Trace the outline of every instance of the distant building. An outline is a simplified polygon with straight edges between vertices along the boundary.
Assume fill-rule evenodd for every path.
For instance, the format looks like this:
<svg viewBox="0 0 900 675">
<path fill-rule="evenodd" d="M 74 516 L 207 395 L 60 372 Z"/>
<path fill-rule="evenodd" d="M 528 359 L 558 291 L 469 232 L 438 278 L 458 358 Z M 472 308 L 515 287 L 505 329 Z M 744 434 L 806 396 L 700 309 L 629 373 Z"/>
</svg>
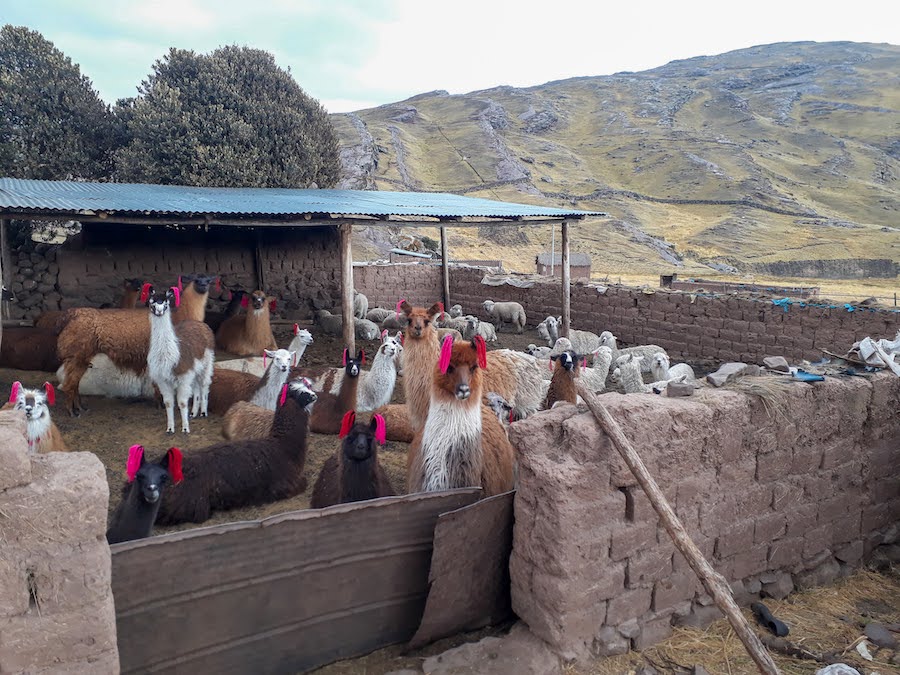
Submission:
<svg viewBox="0 0 900 675">
<path fill-rule="evenodd" d="M 572 280 L 581 279 L 589 280 L 591 273 L 591 259 L 590 255 L 581 253 L 570 253 L 570 275 Z M 535 260 L 536 266 L 536 273 L 541 275 L 561 277 L 561 268 L 562 258 L 561 254 L 556 254 L 553 261 L 551 273 L 551 255 L 548 251 L 538 255 Z"/>
</svg>

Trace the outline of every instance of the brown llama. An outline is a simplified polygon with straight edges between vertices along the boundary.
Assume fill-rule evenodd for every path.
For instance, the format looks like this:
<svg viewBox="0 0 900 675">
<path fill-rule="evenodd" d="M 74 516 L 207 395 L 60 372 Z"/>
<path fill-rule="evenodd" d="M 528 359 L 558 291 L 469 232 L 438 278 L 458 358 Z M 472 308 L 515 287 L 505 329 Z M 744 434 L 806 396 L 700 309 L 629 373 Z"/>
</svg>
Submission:
<svg viewBox="0 0 900 675">
<path fill-rule="evenodd" d="M 349 354 L 349 350 L 345 348 L 343 354 L 344 376 L 338 394 L 334 395 L 326 391 L 318 392 L 318 400 L 310 419 L 310 431 L 315 433 L 336 434 L 340 432 L 344 415 L 349 411 L 355 410 L 356 405 L 359 376 L 364 358 L 363 350 L 359 350 L 355 359 Z"/>
<path fill-rule="evenodd" d="M 322 508 L 338 504 L 367 500 L 396 494 L 384 469 L 378 461 L 377 444 L 385 445 L 385 420 L 379 415 L 374 415 L 370 423 L 356 422 L 355 412 L 349 411 L 344 417 L 340 436 L 342 440 L 337 453 L 327 459 L 320 472 L 313 489 L 310 501 L 310 508 Z"/>
<path fill-rule="evenodd" d="M 500 494 L 514 487 L 514 453 L 505 430 L 491 410 L 482 404 L 484 371 L 487 366 L 485 341 L 477 334 L 470 342 L 454 342 L 448 337 L 443 340 L 438 363 L 434 367 L 429 413 L 424 427 L 416 434 L 408 453 L 408 489 L 409 493 L 433 491 L 480 485 L 484 497 Z"/>
<path fill-rule="evenodd" d="M 581 371 L 584 357 L 571 350 L 567 350 L 559 354 L 550 355 L 551 362 L 558 362 L 553 374 L 544 403 L 544 409 L 550 409 L 558 402 L 566 402 L 577 404 L 578 397 L 574 379 L 581 377 Z"/>
<path fill-rule="evenodd" d="M 274 308 L 275 299 L 267 297 L 263 291 L 257 290 L 248 296 L 244 296 L 241 302 L 246 308 L 246 314 L 232 316 L 222 322 L 216 333 L 216 345 L 223 350 L 238 356 L 257 356 L 263 349 L 278 350 L 270 322 L 270 310 Z"/>
<path fill-rule="evenodd" d="M 385 419 L 386 425 L 386 436 L 387 440 L 408 443 L 412 442 L 415 434 L 410 425 L 409 418 L 408 408 L 406 404 L 395 404 L 391 403 L 374 410 L 375 414 L 379 414 Z"/>
</svg>

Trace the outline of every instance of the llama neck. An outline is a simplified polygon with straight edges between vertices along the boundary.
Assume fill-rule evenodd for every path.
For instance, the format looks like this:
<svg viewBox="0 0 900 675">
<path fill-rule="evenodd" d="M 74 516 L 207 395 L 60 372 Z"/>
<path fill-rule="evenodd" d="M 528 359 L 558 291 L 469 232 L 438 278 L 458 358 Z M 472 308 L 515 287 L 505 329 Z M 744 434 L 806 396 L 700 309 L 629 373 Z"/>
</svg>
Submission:
<svg viewBox="0 0 900 675">
<path fill-rule="evenodd" d="M 117 514 L 118 516 L 114 524 L 110 529 L 113 541 L 111 543 L 141 538 L 149 536 L 162 502 L 162 496 L 153 505 L 144 500 L 136 480 L 131 486 Z"/>
<path fill-rule="evenodd" d="M 178 310 L 178 316 L 179 320 L 191 319 L 196 321 L 203 322 L 205 318 L 206 305 L 208 297 L 208 292 L 201 294 L 197 292 L 192 283 L 185 288 L 181 294 L 180 303 Z"/>
<path fill-rule="evenodd" d="M 341 503 L 345 503 L 372 499 L 377 497 L 377 481 L 376 472 L 377 460 L 374 453 L 370 458 L 364 461 L 355 461 L 342 456 L 340 464 L 341 468 L 340 481 Z"/>
<path fill-rule="evenodd" d="M 422 491 L 432 491 L 481 485 L 483 459 L 480 393 L 473 392 L 469 401 L 448 401 L 432 396 L 423 434 L 422 449 L 423 475 Z"/>
<path fill-rule="evenodd" d="M 26 436 L 29 452 L 34 452 L 38 451 L 38 447 L 49 435 L 52 423 L 49 413 L 46 413 L 37 418 L 26 418 Z"/>
<path fill-rule="evenodd" d="M 120 308 L 129 309 L 133 309 L 140 296 L 140 292 L 129 288 L 124 291 L 123 297 L 120 303 Z"/>
<path fill-rule="evenodd" d="M 250 400 L 251 403 L 270 410 L 275 410 L 277 406 L 277 402 L 290 373 L 275 367 L 274 362 L 266 370 L 258 386 Z"/>
<path fill-rule="evenodd" d="M 287 349 L 289 351 L 295 352 L 295 362 L 299 362 L 307 347 L 307 343 L 298 336 L 295 336 L 290 343 Z"/>
<path fill-rule="evenodd" d="M 361 384 L 357 402 L 365 402 L 366 407 L 373 409 L 389 403 L 396 384 L 396 369 L 393 355 L 389 358 L 380 349 L 374 360 L 370 370 Z"/>
<path fill-rule="evenodd" d="M 245 334 L 249 343 L 256 344 L 261 341 L 268 344 L 267 340 L 268 336 L 271 331 L 270 323 L 269 310 L 268 306 L 264 304 L 262 308 L 258 309 L 248 308 L 245 321 Z"/>
<path fill-rule="evenodd" d="M 404 346 L 404 385 L 410 424 L 414 432 L 423 427 L 428 416 L 434 367 L 440 357 L 440 348 L 436 333 L 429 328 L 421 338 L 413 338 L 408 333 Z"/>
<path fill-rule="evenodd" d="M 669 368 L 658 364 L 654 361 L 651 365 L 651 373 L 654 381 L 660 381 L 669 379 Z"/>
<path fill-rule="evenodd" d="M 155 374 L 168 376 L 180 361 L 180 345 L 172 323 L 171 316 L 169 312 L 160 317 L 150 312 L 150 346 L 147 361 L 148 368 L 152 378 Z"/>
<path fill-rule="evenodd" d="M 289 395 L 284 404 L 276 408 L 272 426 L 271 436 L 285 442 L 292 450 L 291 455 L 296 456 L 300 454 L 301 448 L 305 447 L 309 421 L 309 413 L 302 407 Z"/>
<path fill-rule="evenodd" d="M 344 370 L 344 376 L 339 389 L 338 400 L 341 410 L 354 410 L 356 406 L 359 381 L 359 376 L 355 377 L 351 377 Z"/>
</svg>

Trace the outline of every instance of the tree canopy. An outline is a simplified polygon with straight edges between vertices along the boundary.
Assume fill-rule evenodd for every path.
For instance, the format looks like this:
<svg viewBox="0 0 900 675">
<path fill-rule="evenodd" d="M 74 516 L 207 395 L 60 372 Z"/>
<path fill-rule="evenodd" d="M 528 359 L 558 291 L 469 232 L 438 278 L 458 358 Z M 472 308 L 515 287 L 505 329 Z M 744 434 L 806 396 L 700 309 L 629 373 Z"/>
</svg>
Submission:
<svg viewBox="0 0 900 675">
<path fill-rule="evenodd" d="M 306 94 L 288 72 L 278 66 L 270 52 L 245 47 L 227 46 L 206 55 L 174 48 L 154 65 L 152 74 L 141 84 L 138 97 L 119 101 L 115 112 L 127 130 L 128 144 L 116 153 L 118 180 L 205 186 L 254 187 L 332 187 L 340 176 L 340 163 L 337 139 L 326 112 L 319 102 Z"/>
<path fill-rule="evenodd" d="M 79 67 L 40 34 L 25 27 L 6 25 L 0 30 L 0 175 L 34 179 L 101 178 L 109 176 L 111 169 L 111 151 L 120 139 L 115 118 L 93 88 L 89 79 L 81 74 Z"/>
</svg>

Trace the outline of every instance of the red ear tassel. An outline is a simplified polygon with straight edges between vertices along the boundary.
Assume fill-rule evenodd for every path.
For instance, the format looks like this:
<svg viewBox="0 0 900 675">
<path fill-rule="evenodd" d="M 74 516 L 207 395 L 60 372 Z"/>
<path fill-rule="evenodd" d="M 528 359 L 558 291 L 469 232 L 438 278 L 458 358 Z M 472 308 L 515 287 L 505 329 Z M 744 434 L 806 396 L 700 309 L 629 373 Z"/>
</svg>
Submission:
<svg viewBox="0 0 900 675">
<path fill-rule="evenodd" d="M 277 301 L 278 300 L 274 299 L 269 302 L 269 308 L 270 312 L 274 312 L 277 311 Z"/>
<path fill-rule="evenodd" d="M 178 277 L 177 283 L 177 287 L 179 291 L 183 290 L 182 276 L 180 274 Z"/>
<path fill-rule="evenodd" d="M 181 291 L 182 290 L 177 287 L 172 287 L 171 290 L 173 291 L 175 298 L 175 305 L 177 309 L 180 305 L 180 297 Z"/>
<path fill-rule="evenodd" d="M 179 483 L 183 481 L 182 464 L 183 455 L 178 447 L 172 447 L 167 451 L 168 465 L 167 469 L 169 472 L 175 484 Z"/>
<path fill-rule="evenodd" d="M 241 299 L 241 306 L 245 308 L 249 306 L 249 297 L 245 294 L 244 294 Z"/>
<path fill-rule="evenodd" d="M 52 384 L 46 381 L 43 386 L 47 397 L 48 404 L 52 406 L 55 405 L 55 390 Z"/>
<path fill-rule="evenodd" d="M 21 382 L 15 381 L 12 385 L 11 393 L 9 400 L 10 403 L 15 403 L 17 400 L 20 388 L 21 388 Z"/>
<path fill-rule="evenodd" d="M 446 335 L 443 340 L 440 354 L 439 367 L 442 374 L 446 374 L 449 366 L 452 355 L 453 341 L 453 337 L 450 335 Z"/>
<path fill-rule="evenodd" d="M 285 403 L 287 397 L 288 389 L 288 384 L 285 384 L 282 389 L 282 391 L 279 400 L 279 406 L 283 406 Z"/>
<path fill-rule="evenodd" d="M 217 276 L 216 278 L 215 289 L 217 293 L 221 291 L 221 278 Z"/>
<path fill-rule="evenodd" d="M 486 352 L 486 344 L 484 338 L 480 335 L 476 335 L 474 338 L 477 354 L 479 368 L 483 369 L 487 369 Z"/>
<path fill-rule="evenodd" d="M 386 427 L 384 418 L 379 414 L 375 414 L 374 418 L 376 422 L 375 439 L 380 445 L 384 445 L 386 441 Z"/>
<path fill-rule="evenodd" d="M 511 409 L 509 413 L 508 423 L 512 424 L 514 420 L 514 411 Z"/>
<path fill-rule="evenodd" d="M 584 369 L 588 368 L 587 367 L 587 365 L 586 356 L 583 356 L 582 367 Z"/>
<path fill-rule="evenodd" d="M 299 325 L 298 323 L 294 323 L 293 328 L 293 333 L 295 336 L 298 335 L 300 330 Z"/>
<path fill-rule="evenodd" d="M 129 448 L 129 452 L 126 465 L 126 474 L 128 478 L 128 482 L 133 482 L 140 467 L 144 449 L 141 445 L 134 445 Z"/>
<path fill-rule="evenodd" d="M 149 293 L 152 286 L 148 281 L 142 285 L 142 289 L 140 299 L 141 304 L 145 304 L 149 298 Z"/>
<path fill-rule="evenodd" d="M 348 354 L 348 350 L 346 347 L 343 351 L 342 362 L 342 366 L 346 366 L 347 364 Z"/>
<path fill-rule="evenodd" d="M 339 438 L 343 438 L 347 436 L 355 422 L 355 411 L 351 411 L 346 412 L 343 418 L 341 428 L 339 434 Z"/>
<path fill-rule="evenodd" d="M 366 355 L 364 350 L 361 351 L 362 356 L 361 363 L 362 365 L 366 365 Z"/>
<path fill-rule="evenodd" d="M 267 369 L 267 355 L 265 349 L 262 356 L 263 360 L 264 371 L 265 370 Z"/>
<path fill-rule="evenodd" d="M 445 319 L 444 312 L 444 306 L 442 302 L 438 302 L 439 310 L 438 314 L 437 315 L 442 322 Z"/>
</svg>

